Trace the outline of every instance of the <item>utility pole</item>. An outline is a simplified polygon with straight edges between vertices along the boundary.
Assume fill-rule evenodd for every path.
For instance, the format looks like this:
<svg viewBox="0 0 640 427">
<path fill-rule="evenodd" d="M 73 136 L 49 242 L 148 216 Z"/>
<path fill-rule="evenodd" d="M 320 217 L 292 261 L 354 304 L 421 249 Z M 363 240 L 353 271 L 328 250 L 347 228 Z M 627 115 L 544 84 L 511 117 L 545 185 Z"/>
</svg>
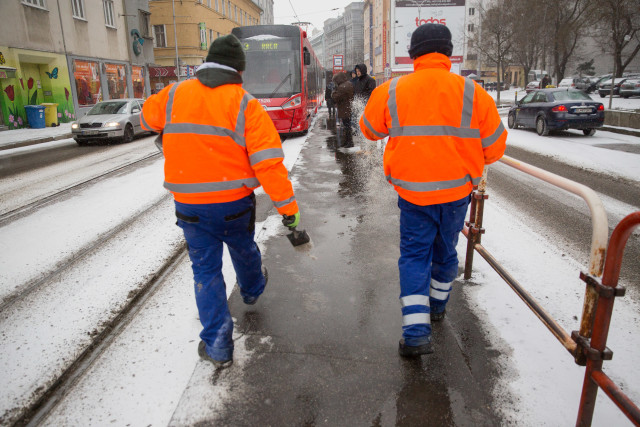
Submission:
<svg viewBox="0 0 640 427">
<path fill-rule="evenodd" d="M 174 29 L 174 41 L 175 45 L 176 65 L 176 69 L 175 71 L 178 81 L 180 81 L 180 72 L 178 51 L 177 38 L 176 13 L 175 15 L 175 0 L 172 0 L 173 23 Z"/>
</svg>

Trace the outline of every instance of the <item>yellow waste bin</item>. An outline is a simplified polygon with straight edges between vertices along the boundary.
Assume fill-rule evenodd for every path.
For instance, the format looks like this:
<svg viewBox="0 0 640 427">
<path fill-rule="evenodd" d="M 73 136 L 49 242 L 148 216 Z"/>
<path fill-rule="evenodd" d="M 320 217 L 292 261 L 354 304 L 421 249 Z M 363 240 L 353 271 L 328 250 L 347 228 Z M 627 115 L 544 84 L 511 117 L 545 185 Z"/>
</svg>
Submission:
<svg viewBox="0 0 640 427">
<path fill-rule="evenodd" d="M 45 107 L 45 126 L 59 126 L 57 109 L 58 103 L 42 103 L 41 105 Z"/>
</svg>

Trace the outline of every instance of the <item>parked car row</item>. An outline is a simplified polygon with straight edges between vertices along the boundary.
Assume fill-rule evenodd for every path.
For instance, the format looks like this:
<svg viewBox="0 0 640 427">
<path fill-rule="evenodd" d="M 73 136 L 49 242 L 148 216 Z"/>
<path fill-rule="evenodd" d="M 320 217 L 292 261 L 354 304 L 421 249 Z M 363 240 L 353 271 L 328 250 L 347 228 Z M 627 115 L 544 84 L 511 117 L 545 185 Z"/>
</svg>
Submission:
<svg viewBox="0 0 640 427">
<path fill-rule="evenodd" d="M 640 78 L 631 78 L 624 81 L 620 86 L 619 92 L 622 97 L 626 99 L 632 96 L 640 96 Z"/>
<path fill-rule="evenodd" d="M 612 81 L 611 77 L 605 80 L 598 84 L 598 92 L 601 98 L 608 96 L 612 91 L 612 82 L 613 84 L 613 95 L 617 95 L 624 96 L 621 92 L 621 86 L 629 80 L 636 80 L 640 79 L 640 74 L 631 73 L 627 74 L 626 73 L 621 77 L 615 78 L 615 81 Z M 628 92 L 626 97 L 632 96 L 636 96 Z"/>
<path fill-rule="evenodd" d="M 508 128 L 534 128 L 539 135 L 544 136 L 548 135 L 550 131 L 556 130 L 577 129 L 582 130 L 585 136 L 591 136 L 595 134 L 595 129 L 604 126 L 604 104 L 594 101 L 583 91 L 571 88 L 549 88 L 547 89 L 537 89 L 532 91 L 510 108 L 508 115 Z"/>
</svg>

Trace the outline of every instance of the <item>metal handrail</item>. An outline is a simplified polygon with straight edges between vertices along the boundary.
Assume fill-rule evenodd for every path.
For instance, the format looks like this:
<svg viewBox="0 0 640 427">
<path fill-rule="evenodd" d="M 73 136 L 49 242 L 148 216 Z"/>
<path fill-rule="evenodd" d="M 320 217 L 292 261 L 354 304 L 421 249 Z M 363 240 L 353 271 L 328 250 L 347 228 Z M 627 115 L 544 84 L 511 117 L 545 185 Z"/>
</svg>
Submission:
<svg viewBox="0 0 640 427">
<path fill-rule="evenodd" d="M 549 183 L 579 196 L 585 200 L 591 212 L 592 224 L 592 234 L 589 264 L 589 274 L 595 277 L 601 277 L 603 269 L 608 238 L 608 222 L 603 203 L 595 191 L 586 186 L 504 155 L 500 161 L 505 164 Z M 587 339 L 591 337 L 593 323 L 598 297 L 596 290 L 590 286 L 586 286 L 585 296 L 579 334 Z M 579 353 L 576 356 L 576 362 L 583 365 L 586 361 L 583 354 Z"/>
<path fill-rule="evenodd" d="M 602 388 L 606 393 L 634 424 L 640 426 L 640 409 L 602 371 L 602 361 L 612 358 L 612 352 L 606 347 L 606 343 L 615 297 L 624 295 L 624 288 L 617 287 L 624 248 L 627 240 L 633 229 L 640 227 L 640 212 L 636 212 L 624 218 L 615 229 L 607 252 L 608 223 L 603 204 L 595 191 L 583 185 L 504 155 L 500 161 L 514 168 L 579 196 L 585 200 L 590 209 L 592 220 L 592 236 L 588 275 L 581 272 L 580 277 L 587 283 L 580 332 L 574 331 L 570 336 L 500 264 L 481 244 L 481 235 L 486 231 L 482 227 L 486 185 L 487 173 L 486 168 L 478 187 L 472 196 L 469 219 L 462 231 L 468 240 L 464 275 L 465 279 L 470 279 L 473 260 L 473 254 L 476 250 L 529 307 L 574 357 L 577 364 L 586 365 L 585 376 L 577 424 L 579 426 L 587 426 L 591 423 L 598 387 Z"/>
</svg>

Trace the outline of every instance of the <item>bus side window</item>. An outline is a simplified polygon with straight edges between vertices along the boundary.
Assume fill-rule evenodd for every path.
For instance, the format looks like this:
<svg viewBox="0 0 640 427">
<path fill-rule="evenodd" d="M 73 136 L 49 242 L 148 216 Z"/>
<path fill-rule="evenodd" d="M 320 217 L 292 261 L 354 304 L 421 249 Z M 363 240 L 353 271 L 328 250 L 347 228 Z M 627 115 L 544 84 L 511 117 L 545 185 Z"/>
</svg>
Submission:
<svg viewBox="0 0 640 427">
<path fill-rule="evenodd" d="M 304 65 L 310 65 L 311 63 L 311 59 L 310 52 L 306 49 L 308 48 L 304 48 L 304 53 L 303 51 L 304 59 Z"/>
</svg>

